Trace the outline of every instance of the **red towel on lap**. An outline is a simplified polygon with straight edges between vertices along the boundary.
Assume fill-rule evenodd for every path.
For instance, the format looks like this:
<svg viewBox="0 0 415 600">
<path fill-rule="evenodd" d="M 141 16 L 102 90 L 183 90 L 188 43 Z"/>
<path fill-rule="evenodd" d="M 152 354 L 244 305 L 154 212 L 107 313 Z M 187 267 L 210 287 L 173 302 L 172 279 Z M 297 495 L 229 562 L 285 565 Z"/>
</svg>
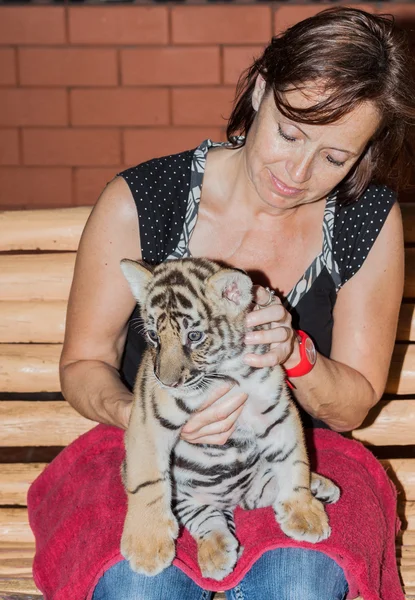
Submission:
<svg viewBox="0 0 415 600">
<path fill-rule="evenodd" d="M 344 570 L 350 588 L 349 599 L 361 595 L 366 600 L 404 600 L 395 559 L 395 534 L 398 523 L 396 515 L 396 492 L 381 465 L 361 444 L 330 431 L 320 429 L 309 433 L 309 448 L 313 470 L 329 477 L 340 486 L 342 493 L 339 503 L 327 506 L 332 532 L 330 538 L 317 544 L 295 542 L 283 534 L 276 522 L 271 508 L 246 511 L 238 508 L 235 513 L 237 536 L 245 550 L 234 571 L 221 582 L 203 578 L 197 565 L 196 544 L 187 531 L 183 531 L 177 543 L 177 554 L 174 563 L 202 587 L 211 591 L 229 589 L 238 583 L 251 566 L 265 551 L 279 547 L 302 547 L 322 551 L 335 560 Z M 124 452 L 122 431 L 114 427 L 99 425 L 66 448 L 46 469 L 31 486 L 28 497 L 29 518 L 36 540 L 36 554 L 34 562 L 34 580 L 47 600 L 83 600 L 91 598 L 96 584 L 103 572 L 122 558 L 119 547 L 126 506 L 126 500 L 120 477 L 120 467 Z"/>
</svg>

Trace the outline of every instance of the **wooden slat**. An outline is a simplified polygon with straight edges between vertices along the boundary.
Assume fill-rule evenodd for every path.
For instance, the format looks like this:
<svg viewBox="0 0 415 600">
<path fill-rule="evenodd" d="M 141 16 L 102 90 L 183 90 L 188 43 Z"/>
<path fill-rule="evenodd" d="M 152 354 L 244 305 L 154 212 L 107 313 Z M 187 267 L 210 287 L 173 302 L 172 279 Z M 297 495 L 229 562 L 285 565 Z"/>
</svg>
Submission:
<svg viewBox="0 0 415 600">
<path fill-rule="evenodd" d="M 404 238 L 406 243 L 415 243 L 415 203 L 411 202 L 403 203 L 400 205 L 402 213 L 403 224 L 404 228 Z"/>
<path fill-rule="evenodd" d="M 32 579 L 2 578 L 0 578 L 0 594 L 7 593 L 7 596 L 0 595 L 0 600 L 43 600 L 43 597 L 35 585 Z M 10 598 L 9 594 L 13 594 L 14 595 Z"/>
<path fill-rule="evenodd" d="M 397 334 L 396 339 L 399 341 L 415 341 L 415 304 L 410 303 L 408 304 L 402 304 L 401 306 L 398 324 Z"/>
<path fill-rule="evenodd" d="M 386 393 L 390 394 L 405 395 L 410 395 L 415 393 L 415 344 L 397 344 L 395 347 L 392 358 L 386 389 Z"/>
<path fill-rule="evenodd" d="M 0 214 L 0 251 L 27 250 L 77 250 L 80 236 L 87 219 L 91 211 L 91 207 L 73 207 L 69 208 L 19 211 L 5 211 Z M 404 227 L 405 243 L 415 243 L 415 203 L 403 203 L 401 207 Z"/>
<path fill-rule="evenodd" d="M 16 464 L 0 464 L 0 479 L 1 483 L 0 492 L 0 505 L 5 505 L 26 506 L 27 492 L 30 485 L 38 476 L 48 464 L 46 463 L 18 463 Z M 397 486 L 399 493 L 399 497 L 411 501 L 415 500 L 415 459 L 393 459 L 381 461 L 391 478 Z"/>
<path fill-rule="evenodd" d="M 62 300 L 60 301 L 0 301 L 0 343 L 63 343 L 67 302 Z M 397 340 L 406 342 L 415 340 L 415 304 L 411 303 L 401 305 L 397 334 Z"/>
<path fill-rule="evenodd" d="M 20 401 L 0 401 L 0 446 L 57 446 L 66 445 L 93 427 L 94 423 L 80 416 L 71 406 L 64 402 Z M 368 444 L 381 446 L 396 445 L 410 445 L 414 443 L 415 420 L 415 400 L 403 400 L 382 401 L 372 410 L 364 425 L 350 434 L 353 438 Z"/>
<path fill-rule="evenodd" d="M 75 260 L 75 253 L 64 252 L 59 254 L 4 255 L 0 255 L 0 300 L 64 300 L 68 298 Z M 406 259 L 406 269 L 404 293 L 405 298 L 415 298 L 415 248 L 408 248 L 405 253 Z"/>
<path fill-rule="evenodd" d="M 30 543 L 34 544 L 34 536 L 29 526 L 27 509 L 23 508 L 2 508 L 0 511 L 0 539 L 4 542 L 12 542 L 16 544 L 25 543 Z"/>
<path fill-rule="evenodd" d="M 15 546 L 21 542 L 33 541 L 33 537 L 29 528 L 27 521 L 27 511 L 24 509 L 2 509 L 0 512 L 0 536 L 3 532 L 3 541 L 9 542 L 9 548 L 12 541 Z M 401 569 L 402 578 L 407 592 L 415 587 L 415 570 L 412 564 L 404 564 L 403 562 Z M 15 572 L 20 570 L 20 576 L 23 581 L 26 577 L 29 579 L 28 559 L 25 556 L 25 561 L 20 568 L 12 558 L 10 564 L 11 567 L 10 580 Z M 0 592 L 1 590 L 1 582 L 7 574 L 6 570 L 2 569 L 0 580 Z M 27 539 L 29 535 L 32 536 L 32 540 Z M 22 538 L 20 541 L 18 538 Z"/>
<path fill-rule="evenodd" d="M 0 343 L 62 343 L 64 337 L 67 301 L 6 301 L 0 302 Z"/>
<path fill-rule="evenodd" d="M 58 367 L 62 346 L 57 344 L 53 345 L 39 344 L 0 344 L 0 392 L 28 393 L 33 392 L 53 392 L 60 391 L 60 387 Z"/>
<path fill-rule="evenodd" d="M 407 248 L 405 251 L 405 273 L 404 294 L 404 298 L 415 298 L 415 248 Z"/>
<path fill-rule="evenodd" d="M 0 344 L 0 392 L 11 392 L 16 393 L 50 391 L 59 391 L 58 364 L 61 351 L 61 345 L 55 344 Z M 387 393 L 395 395 L 409 395 L 414 393 L 415 387 L 415 345 L 399 344 L 395 347 L 386 389 Z"/>
<path fill-rule="evenodd" d="M 395 484 L 399 494 L 399 498 L 408 501 L 415 501 L 415 459 L 386 459 L 380 461 L 386 470 L 389 476 Z"/>
<path fill-rule="evenodd" d="M 402 400 L 383 401 L 379 402 L 370 412 L 367 418 L 361 428 L 354 430 L 351 434 L 353 438 L 367 444 L 378 446 L 405 445 L 410 445 L 414 443 L 415 420 L 415 400 L 401 399 Z"/>
<path fill-rule="evenodd" d="M 41 249 L 46 250 L 77 250 L 81 234 L 87 219 L 91 211 L 91 207 L 74 207 L 70 208 L 20 211 L 5 211 L 0 213 L 0 251 L 31 250 Z"/>
<path fill-rule="evenodd" d="M 46 300 L 67 300 L 73 275 L 76 253 L 65 253 L 58 254 L 5 255 L 0 255 L 0 300 L 11 301 Z"/>
<path fill-rule="evenodd" d="M 44 402 L 40 401 L 1 401 L 0 406 L 0 447 L 43 446 L 65 446 L 78 437 L 97 424 L 81 416 L 65 401 Z"/>
<path fill-rule="evenodd" d="M 45 463 L 11 463 L 9 464 L 0 464 L 0 505 L 4 505 L 25 506 L 27 501 L 27 492 L 30 485 L 44 469 L 46 465 Z M 0 557 L 1 560 L 1 552 Z"/>
</svg>

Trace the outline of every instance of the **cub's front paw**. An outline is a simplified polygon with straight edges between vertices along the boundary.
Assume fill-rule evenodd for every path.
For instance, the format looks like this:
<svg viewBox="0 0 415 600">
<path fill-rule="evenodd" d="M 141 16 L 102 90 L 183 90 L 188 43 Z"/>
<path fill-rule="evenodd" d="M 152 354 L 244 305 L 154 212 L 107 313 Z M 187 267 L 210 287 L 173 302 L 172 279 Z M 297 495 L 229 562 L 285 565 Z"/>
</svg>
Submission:
<svg viewBox="0 0 415 600">
<path fill-rule="evenodd" d="M 198 562 L 203 576 L 214 579 L 219 581 L 225 578 L 233 569 L 237 561 L 239 544 L 235 537 L 228 531 L 213 531 L 202 539 L 197 540 L 198 548 Z"/>
<path fill-rule="evenodd" d="M 288 500 L 276 503 L 274 509 L 277 521 L 280 525 L 283 532 L 288 536 L 298 541 L 306 541 L 312 543 L 316 543 L 328 538 L 331 532 L 326 512 L 321 502 L 312 496 L 307 495 L 306 498 Z"/>
<path fill-rule="evenodd" d="M 175 540 L 178 534 L 178 527 L 177 522 L 172 513 L 156 517 L 147 515 L 140 515 L 139 519 L 134 519 L 127 517 L 121 541 L 121 553 L 129 562 L 131 569 L 136 572 L 144 575 L 153 576 L 158 574 L 171 564 L 175 555 Z"/>
</svg>

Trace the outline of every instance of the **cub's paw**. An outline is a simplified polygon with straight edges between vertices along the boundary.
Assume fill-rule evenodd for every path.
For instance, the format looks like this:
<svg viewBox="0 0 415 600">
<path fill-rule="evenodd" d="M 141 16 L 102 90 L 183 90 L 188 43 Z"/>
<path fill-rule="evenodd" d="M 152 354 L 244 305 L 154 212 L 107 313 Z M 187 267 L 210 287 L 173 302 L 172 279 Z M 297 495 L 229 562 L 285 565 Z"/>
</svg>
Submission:
<svg viewBox="0 0 415 600">
<path fill-rule="evenodd" d="M 298 541 L 306 541 L 312 543 L 316 543 L 328 538 L 331 532 L 326 512 L 322 503 L 311 495 L 307 495 L 307 498 L 287 500 L 282 502 L 277 502 L 274 506 L 274 510 L 277 522 L 279 523 L 283 532 L 288 536 Z"/>
<path fill-rule="evenodd" d="M 198 562 L 203 576 L 220 581 L 232 572 L 238 558 L 238 554 L 239 544 L 235 537 L 228 531 L 213 531 L 205 537 L 197 540 L 198 548 Z"/>
<path fill-rule="evenodd" d="M 175 555 L 175 540 L 178 534 L 178 527 L 177 522 L 173 515 L 166 514 L 156 519 L 152 517 L 146 519 L 142 514 L 139 519 L 131 519 L 127 517 L 121 541 L 121 553 L 129 562 L 131 569 L 136 572 L 144 575 L 153 576 L 158 574 L 171 564 Z"/>
<path fill-rule="evenodd" d="M 311 473 L 311 484 L 310 488 L 313 495 L 319 500 L 325 503 L 329 504 L 334 503 L 338 501 L 340 497 L 340 488 L 329 479 L 321 475 L 315 473 Z"/>
</svg>

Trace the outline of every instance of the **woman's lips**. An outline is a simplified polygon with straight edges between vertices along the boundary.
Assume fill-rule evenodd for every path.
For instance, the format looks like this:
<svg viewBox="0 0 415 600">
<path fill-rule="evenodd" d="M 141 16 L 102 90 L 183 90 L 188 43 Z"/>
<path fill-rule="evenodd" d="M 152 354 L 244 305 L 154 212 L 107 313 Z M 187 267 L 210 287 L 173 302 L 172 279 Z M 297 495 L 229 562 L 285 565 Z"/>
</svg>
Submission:
<svg viewBox="0 0 415 600">
<path fill-rule="evenodd" d="M 278 192 L 284 195 L 291 196 L 297 195 L 304 191 L 301 189 L 290 187 L 286 185 L 281 181 L 277 178 L 270 172 L 271 179 L 274 186 L 276 188 Z"/>
</svg>

